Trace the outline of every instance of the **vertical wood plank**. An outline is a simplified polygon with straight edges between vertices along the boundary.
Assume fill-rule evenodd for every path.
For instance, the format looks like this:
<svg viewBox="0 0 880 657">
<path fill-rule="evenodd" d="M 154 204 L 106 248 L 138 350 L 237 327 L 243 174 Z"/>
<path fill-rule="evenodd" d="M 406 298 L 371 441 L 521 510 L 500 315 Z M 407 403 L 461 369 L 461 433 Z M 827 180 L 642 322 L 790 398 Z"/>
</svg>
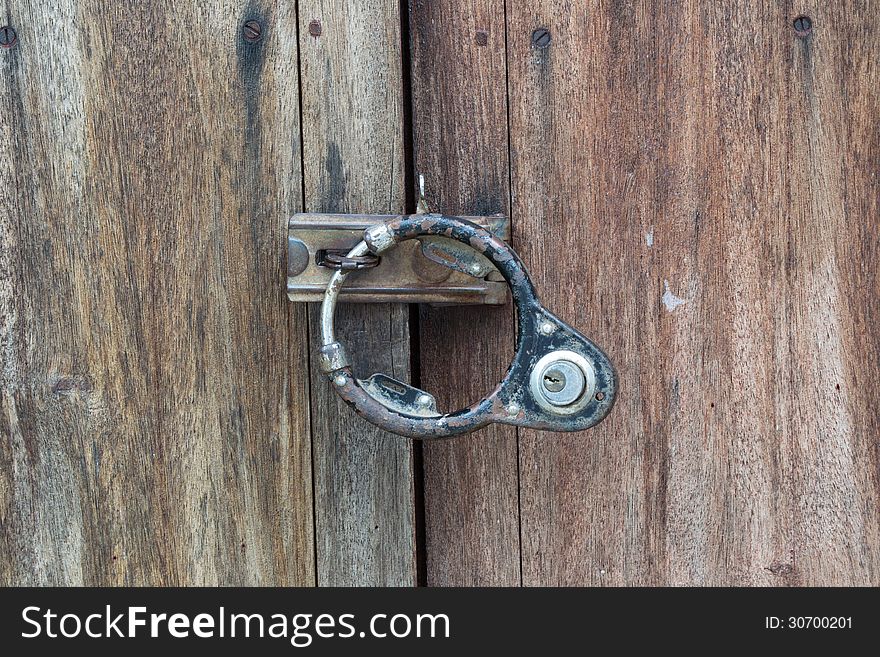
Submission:
<svg viewBox="0 0 880 657">
<path fill-rule="evenodd" d="M 4 20 L 18 30 L 19 45 L 0 53 L 0 74 L 10 102 L 0 114 L 0 132 L 15 154 L 0 163 L 0 254 L 0 335 L 3 343 L 0 500 L 3 582 L 19 584 L 309 584 L 314 582 L 307 390 L 299 383 L 307 364 L 305 312 L 289 309 L 283 289 L 283 236 L 287 216 L 301 206 L 295 10 L 284 3 L 143 3 L 62 0 L 52 3 L 8 2 Z M 243 42 L 240 28 L 246 17 L 260 20 L 265 34 L 255 45 Z"/>
<path fill-rule="evenodd" d="M 606 423 L 588 433 L 566 436 L 525 433 L 521 446 L 523 575 L 526 584 L 876 584 L 880 575 L 877 468 L 878 387 L 865 374 L 878 359 L 876 248 L 877 183 L 870 167 L 877 157 L 878 34 L 867 7 L 851 3 L 819 8 L 759 3 L 590 3 L 574 12 L 568 3 L 549 1 L 508 6 L 513 212 L 521 251 L 547 304 L 606 348 L 621 372 L 620 399 Z M 804 39 L 794 34 L 791 23 L 800 12 L 812 15 L 815 30 Z M 537 27 L 548 27 L 553 40 L 546 48 L 537 48 L 529 37 Z"/>
<path fill-rule="evenodd" d="M 410 1 L 413 108 L 413 131 L 416 171 L 425 176 L 427 199 L 432 210 L 452 214 L 477 215 L 509 212 L 504 2 L 493 0 Z M 476 433 L 447 441 L 425 442 L 423 448 L 427 584 L 432 585 L 518 585 L 520 581 L 517 449 L 515 428 L 495 425 Z M 422 306 L 419 313 L 421 387 L 435 393 L 442 409 L 464 408 L 487 393 L 500 381 L 512 357 L 514 339 L 512 308 L 441 308 Z"/>
<path fill-rule="evenodd" d="M 305 206 L 308 211 L 329 212 L 396 213 L 404 210 L 402 70 L 399 2 L 388 0 L 348 3 L 307 0 L 299 4 L 304 154 Z M 317 575 L 319 585 L 414 585 L 416 581 L 412 441 L 382 431 L 357 417 L 333 392 L 318 365 L 316 348 L 312 350 L 312 414 L 316 517 Z M 339 338 L 348 348 L 356 372 L 363 377 L 382 371 L 406 382 L 410 372 L 408 308 L 403 305 L 342 304 L 336 316 Z M 319 340 L 319 306 L 310 307 L 312 346 Z"/>
<path fill-rule="evenodd" d="M 775 413 L 780 436 L 785 521 L 781 552 L 771 572 L 773 581 L 805 585 L 878 585 L 880 581 L 880 431 L 880 387 L 875 377 L 880 361 L 880 247 L 880 181 L 876 176 L 880 155 L 880 29 L 876 24 L 877 3 L 843 2 L 817 5 L 781 4 L 771 12 L 771 21 L 784 27 L 784 37 L 771 41 L 777 93 L 771 94 L 769 170 L 772 208 L 776 219 L 772 253 L 777 275 L 772 281 L 778 313 L 773 328 L 775 398 L 783 401 Z M 802 12 L 812 17 L 813 30 L 802 39 L 792 34 L 791 20 Z"/>
<path fill-rule="evenodd" d="M 637 22 L 648 23 L 642 8 L 592 2 L 571 12 L 556 1 L 507 6 L 513 202 L 512 215 L 519 239 L 517 245 L 545 306 L 595 340 L 609 354 L 620 375 L 620 397 L 610 417 L 598 428 L 579 434 L 556 434 L 520 431 L 523 584 L 656 582 L 650 538 L 664 523 L 650 494 L 657 485 L 645 434 L 639 374 L 643 367 L 647 385 L 656 371 L 653 336 L 659 300 L 643 301 L 643 287 L 651 281 L 646 240 L 653 218 L 640 207 L 654 180 L 652 124 L 640 123 L 656 92 L 656 81 L 648 74 L 652 42 L 638 38 Z M 533 33 L 541 27 L 549 31 L 549 44 L 533 43 Z"/>
</svg>

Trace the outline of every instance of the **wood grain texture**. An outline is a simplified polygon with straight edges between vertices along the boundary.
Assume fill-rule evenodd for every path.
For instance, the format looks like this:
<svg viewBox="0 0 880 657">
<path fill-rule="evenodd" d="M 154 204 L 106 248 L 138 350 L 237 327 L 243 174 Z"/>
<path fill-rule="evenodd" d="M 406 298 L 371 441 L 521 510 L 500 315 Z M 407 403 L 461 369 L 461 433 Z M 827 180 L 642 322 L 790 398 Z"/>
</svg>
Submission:
<svg viewBox="0 0 880 657">
<path fill-rule="evenodd" d="M 18 30 L 19 45 L 0 53 L 0 72 L 7 100 L 0 115 L 0 132 L 9 148 L 0 166 L 0 336 L 3 346 L 0 427 L 0 581 L 15 584 L 305 584 L 314 583 L 308 403 L 301 373 L 307 363 L 305 312 L 289 308 L 284 292 L 283 241 L 287 217 L 301 206 L 295 10 L 286 3 L 136 3 L 62 0 L 50 3 L 8 2 L 2 21 Z M 247 45 L 239 32 L 246 17 L 263 21 L 264 39 Z"/>
<path fill-rule="evenodd" d="M 621 376 L 618 405 L 603 425 L 582 435 L 522 434 L 520 463 L 524 584 L 877 584 L 880 579 L 878 455 L 878 327 L 877 163 L 880 152 L 877 6 L 850 2 L 806 6 L 742 1 L 736 3 L 592 2 L 574 10 L 568 2 L 508 3 L 513 215 L 520 250 L 547 305 L 607 349 Z M 792 21 L 799 13 L 810 13 L 815 28 L 805 39 L 793 34 Z M 537 27 L 548 27 L 553 40 L 546 49 L 534 48 L 530 36 Z"/>
<path fill-rule="evenodd" d="M 880 242 L 880 69 L 877 2 L 821 3 L 613 1 L 505 3 L 494 0 L 409 0 L 415 169 L 426 176 L 429 204 L 449 213 L 511 212 L 515 242 L 546 305 L 607 349 L 622 377 L 618 405 L 602 426 L 574 436 L 521 432 L 498 427 L 424 449 L 426 557 L 428 584 L 880 584 Z M 285 220 L 295 211 L 403 212 L 404 118 L 399 1 L 213 3 L 9 0 L 0 18 L 18 31 L 18 45 L 0 51 L 0 134 L 6 146 L 0 176 L 0 584 L 413 584 L 417 581 L 412 443 L 366 425 L 335 397 L 309 353 L 318 311 L 288 304 L 283 289 Z M 420 310 L 421 383 L 448 408 L 475 400 L 495 383 L 509 361 L 512 345 L 511 309 Z M 411 375 L 407 307 L 343 305 L 338 328 L 361 374 Z M 240 31 L 247 18 L 263 23 L 263 39 L 247 44 Z M 803 12 L 813 19 L 812 33 L 796 36 L 791 20 Z M 537 27 L 548 27 L 552 41 L 541 49 L 530 38 Z"/>
<path fill-rule="evenodd" d="M 399 2 L 388 0 L 348 3 L 307 1 L 299 3 L 304 155 L 305 208 L 311 212 L 398 213 L 404 211 L 402 70 Z M 386 433 L 356 416 L 335 393 L 318 366 L 317 351 L 313 350 L 311 387 L 316 516 L 317 578 L 319 585 L 415 585 L 416 577 L 412 441 Z M 359 377 L 381 371 L 408 382 L 410 370 L 408 307 L 401 305 L 342 304 L 337 311 L 337 329 L 340 340 L 347 348 Z M 319 340 L 319 305 L 310 308 L 312 342 Z"/>
<path fill-rule="evenodd" d="M 414 149 L 417 174 L 425 175 L 426 195 L 431 210 L 457 215 L 508 213 L 509 197 L 504 2 L 492 0 L 410 1 Z M 476 433 L 446 441 L 426 442 L 423 447 L 427 585 L 518 585 L 520 581 L 517 446 L 515 428 L 493 425 Z M 514 333 L 511 308 L 442 308 L 421 306 L 419 319 L 421 387 L 435 393 L 442 409 L 449 410 L 466 407 L 489 392 L 500 381 L 513 356 Z"/>
</svg>

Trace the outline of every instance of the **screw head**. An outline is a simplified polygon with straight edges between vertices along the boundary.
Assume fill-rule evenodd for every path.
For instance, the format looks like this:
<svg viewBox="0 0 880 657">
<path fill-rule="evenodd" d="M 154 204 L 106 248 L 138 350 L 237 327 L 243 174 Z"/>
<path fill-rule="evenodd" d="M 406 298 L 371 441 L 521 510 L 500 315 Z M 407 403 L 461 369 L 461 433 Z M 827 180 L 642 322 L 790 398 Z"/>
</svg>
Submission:
<svg viewBox="0 0 880 657">
<path fill-rule="evenodd" d="M 244 23 L 242 30 L 243 36 L 246 41 L 253 43 L 260 40 L 262 36 L 262 25 L 256 20 L 249 20 Z"/>
<path fill-rule="evenodd" d="M 488 31 L 480 29 L 476 31 L 475 36 L 475 40 L 477 45 L 482 47 L 488 45 Z"/>
<path fill-rule="evenodd" d="M 505 410 L 507 411 L 508 415 L 512 416 L 516 416 L 520 411 L 520 406 L 515 403 L 511 402 L 511 403 L 507 405 Z"/>
<path fill-rule="evenodd" d="M 797 36 L 804 37 L 810 33 L 812 28 L 812 20 L 807 16 L 802 15 L 794 19 L 793 23 L 793 27 Z"/>
<path fill-rule="evenodd" d="M 555 326 L 550 322 L 545 321 L 540 324 L 539 331 L 544 335 L 551 335 L 555 330 Z"/>
<path fill-rule="evenodd" d="M 548 47 L 550 45 L 552 38 L 549 29 L 541 27 L 534 30 L 532 34 L 532 42 L 535 47 L 543 49 Z"/>
<path fill-rule="evenodd" d="M 322 32 L 322 25 L 319 20 L 315 19 L 315 20 L 310 21 L 308 28 L 309 34 L 314 37 L 321 36 Z"/>
<path fill-rule="evenodd" d="M 7 25 L 0 27 L 0 47 L 5 48 L 11 48 L 16 45 L 18 38 L 15 29 Z"/>
<path fill-rule="evenodd" d="M 341 386 L 345 385 L 346 381 L 346 380 L 345 376 L 341 375 L 336 375 L 338 376 L 334 377 L 334 382 L 337 386 Z"/>
<path fill-rule="evenodd" d="M 432 399 L 428 394 L 424 394 L 417 397 L 416 403 L 422 407 L 428 407 L 431 403 Z"/>
</svg>

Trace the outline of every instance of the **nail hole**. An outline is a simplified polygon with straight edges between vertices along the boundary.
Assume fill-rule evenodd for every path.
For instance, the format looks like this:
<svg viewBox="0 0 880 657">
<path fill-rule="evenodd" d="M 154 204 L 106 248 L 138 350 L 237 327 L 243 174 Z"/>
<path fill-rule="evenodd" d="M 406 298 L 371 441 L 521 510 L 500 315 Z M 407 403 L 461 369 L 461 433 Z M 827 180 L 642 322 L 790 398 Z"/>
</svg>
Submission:
<svg viewBox="0 0 880 657">
<path fill-rule="evenodd" d="M 793 23 L 793 27 L 797 35 L 801 37 L 807 36 L 811 32 L 812 26 L 812 20 L 807 16 L 802 15 L 794 19 Z"/>
</svg>

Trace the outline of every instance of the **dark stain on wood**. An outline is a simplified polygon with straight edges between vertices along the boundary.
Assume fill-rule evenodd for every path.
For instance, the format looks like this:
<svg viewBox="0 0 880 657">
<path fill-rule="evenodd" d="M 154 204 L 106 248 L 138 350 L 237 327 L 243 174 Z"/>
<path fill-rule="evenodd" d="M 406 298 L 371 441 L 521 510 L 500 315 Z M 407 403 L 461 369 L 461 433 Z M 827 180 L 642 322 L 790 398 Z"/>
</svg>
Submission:
<svg viewBox="0 0 880 657">
<path fill-rule="evenodd" d="M 327 144 L 327 154 L 325 163 L 326 175 L 328 181 L 327 194 L 321 203 L 321 207 L 326 211 L 332 211 L 331 209 L 340 206 L 345 198 L 346 194 L 346 183 L 345 170 L 343 164 L 339 147 L 334 141 Z"/>
<path fill-rule="evenodd" d="M 241 34 L 237 35 L 236 44 L 236 52 L 239 76 L 243 89 L 243 97 L 246 115 L 245 148 L 254 148 L 260 145 L 259 139 L 260 119 L 259 112 L 260 80 L 265 60 L 265 43 L 268 36 L 265 32 L 269 29 L 266 13 L 253 4 L 249 4 L 243 13 L 242 24 L 251 21 L 256 21 L 263 26 L 263 37 L 253 42 L 247 40 Z"/>
</svg>

